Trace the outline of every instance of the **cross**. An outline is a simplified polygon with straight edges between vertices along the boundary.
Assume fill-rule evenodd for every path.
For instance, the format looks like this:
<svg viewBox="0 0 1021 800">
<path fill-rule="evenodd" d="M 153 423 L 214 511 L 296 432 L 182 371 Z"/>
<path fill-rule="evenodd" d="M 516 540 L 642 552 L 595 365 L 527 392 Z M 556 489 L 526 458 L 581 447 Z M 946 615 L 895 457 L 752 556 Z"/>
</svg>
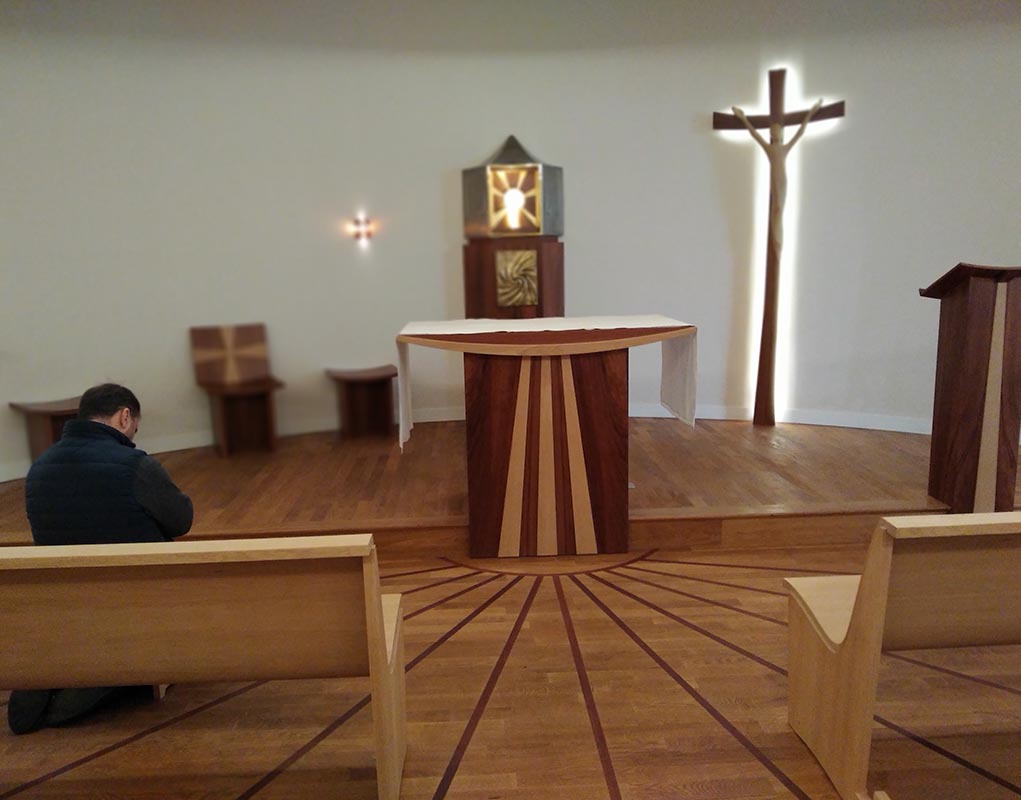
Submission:
<svg viewBox="0 0 1021 800">
<path fill-rule="evenodd" d="M 214 364 L 220 373 L 215 382 L 225 384 L 235 384 L 256 378 L 264 377 L 268 369 L 268 352 L 264 330 L 260 339 L 256 331 L 256 339 L 237 343 L 236 338 L 236 330 L 234 326 L 221 326 L 215 330 L 213 343 L 192 344 L 193 363 L 198 367 L 207 364 Z M 246 362 L 244 373 L 242 369 L 242 361 Z"/>
<path fill-rule="evenodd" d="M 770 164 L 770 197 L 764 304 L 753 422 L 759 425 L 775 425 L 774 383 L 778 302 L 779 268 L 783 237 L 783 213 L 787 189 L 786 156 L 802 136 L 810 122 L 841 117 L 845 115 L 845 102 L 841 101 L 823 105 L 822 99 L 808 110 L 785 112 L 784 93 L 786 69 L 769 70 L 769 114 L 748 116 L 737 106 L 732 107 L 733 113 L 713 112 L 713 129 L 747 129 L 766 154 Z M 800 125 L 790 142 L 784 142 L 785 127 Z M 758 130 L 767 128 L 771 131 L 768 143 Z"/>
<path fill-rule="evenodd" d="M 349 231 L 354 238 L 360 242 L 365 242 L 372 237 L 374 230 L 374 226 L 371 220 L 367 218 L 364 212 L 359 212 L 356 217 L 349 225 Z"/>
</svg>

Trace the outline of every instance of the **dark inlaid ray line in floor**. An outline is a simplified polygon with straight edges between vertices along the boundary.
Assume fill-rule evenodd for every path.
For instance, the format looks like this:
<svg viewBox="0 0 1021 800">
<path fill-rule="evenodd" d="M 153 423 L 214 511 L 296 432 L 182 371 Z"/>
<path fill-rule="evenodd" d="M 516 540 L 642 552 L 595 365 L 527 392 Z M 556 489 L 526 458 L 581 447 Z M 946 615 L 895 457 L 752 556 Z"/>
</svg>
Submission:
<svg viewBox="0 0 1021 800">
<path fill-rule="evenodd" d="M 703 627 L 657 605 L 593 573 L 587 577 L 599 582 L 629 598 L 706 637 L 752 660 L 773 671 L 786 675 L 786 670 L 736 644 L 727 640 Z"/>
<path fill-rule="evenodd" d="M 596 575 L 588 575 L 590 579 L 597 581 L 633 600 L 735 651 L 775 672 L 787 676 L 787 670 L 675 614 Z M 1000 785 L 1015 785 L 1004 779 L 996 776 L 988 770 L 934 743 L 920 735 L 875 715 L 874 720 L 911 740 L 916 742 L 983 777 L 993 780 Z"/>
<path fill-rule="evenodd" d="M 799 800 L 812 800 L 808 794 L 722 713 L 702 694 L 683 677 L 621 618 L 576 577 L 572 576 L 572 580 L 585 595 L 673 680 L 721 726 L 736 740 Z M 608 585 L 613 585 L 595 576 L 588 576 Z"/>
<path fill-rule="evenodd" d="M 319 744 L 370 703 L 372 695 L 366 695 L 352 706 L 343 714 L 327 726 L 237 797 L 237 800 L 248 800 L 280 776 L 286 770 Z"/>
<path fill-rule="evenodd" d="M 483 573 L 479 570 L 475 570 L 464 574 L 444 579 L 428 584 L 403 591 L 402 595 L 408 595 L 451 583 L 466 578 L 473 577 Z"/>
<path fill-rule="evenodd" d="M 765 589 L 757 587 L 753 587 L 745 585 L 697 577 L 686 574 L 675 573 L 643 567 L 631 565 L 622 565 L 625 569 L 677 578 L 690 581 L 744 590 L 759 593 L 787 597 L 787 593 L 783 591 Z"/>
<path fill-rule="evenodd" d="M 579 681 L 608 792 L 611 800 L 621 800 L 621 794 L 604 731 L 600 719 L 594 696 L 578 641 L 575 629 L 565 597 L 560 576 L 555 576 L 553 580 L 562 617 L 565 627 Z"/>
<path fill-rule="evenodd" d="M 943 673 L 958 678 L 1017 695 L 1021 695 L 1021 689 L 1001 684 L 981 677 L 970 675 L 959 671 L 906 656 L 898 652 L 885 652 L 884 656 Z"/>
<path fill-rule="evenodd" d="M 258 681 L 246 685 L 180 714 L 156 724 L 140 732 L 125 738 L 50 771 L 40 776 L 0 794 L 0 800 L 5 800 L 27 790 L 140 740 L 252 690 L 267 683 L 267 681 Z"/>
<path fill-rule="evenodd" d="M 480 697 L 433 796 L 434 800 L 440 800 L 446 796 L 461 761 L 488 703 L 511 652 L 544 577 L 540 576 L 535 579 L 501 653 L 496 662 Z"/>
<path fill-rule="evenodd" d="M 465 595 L 483 586 L 506 576 L 496 575 L 490 575 L 474 585 L 461 589 L 434 602 L 410 612 L 404 614 L 404 619 L 409 620 L 436 607 L 456 598 Z"/>
<path fill-rule="evenodd" d="M 654 558 L 647 558 L 646 561 L 653 563 L 677 564 L 693 566 L 703 566 L 720 568 L 771 571 L 777 571 L 791 574 L 800 573 L 808 573 L 830 575 L 840 575 L 851 574 L 855 571 L 826 570 L 815 568 L 757 565 L 730 563 Z"/>
<path fill-rule="evenodd" d="M 1001 786 L 1021 796 L 1021 785 L 1015 784 L 1006 779 L 1001 777 L 965 758 L 960 756 L 928 739 L 884 718 L 876 715 L 874 719 L 888 728 L 944 757 Z"/>
<path fill-rule="evenodd" d="M 458 623 L 407 663 L 405 672 L 410 671 L 439 647 L 446 642 L 521 581 L 525 576 L 517 576 L 509 581 L 490 597 L 470 612 Z"/>
<path fill-rule="evenodd" d="M 408 571 L 390 574 L 381 574 L 380 577 L 381 580 L 424 574 L 433 572 L 446 571 L 456 568 L 457 565 L 448 564 L 448 565 Z"/>
<path fill-rule="evenodd" d="M 642 578 L 620 573 L 614 570 L 607 570 L 606 574 L 619 578 L 632 581 L 674 594 L 692 599 L 702 603 L 722 608 L 775 624 L 786 625 L 785 621 L 735 606 L 726 603 L 671 587 L 665 586 Z"/>
</svg>

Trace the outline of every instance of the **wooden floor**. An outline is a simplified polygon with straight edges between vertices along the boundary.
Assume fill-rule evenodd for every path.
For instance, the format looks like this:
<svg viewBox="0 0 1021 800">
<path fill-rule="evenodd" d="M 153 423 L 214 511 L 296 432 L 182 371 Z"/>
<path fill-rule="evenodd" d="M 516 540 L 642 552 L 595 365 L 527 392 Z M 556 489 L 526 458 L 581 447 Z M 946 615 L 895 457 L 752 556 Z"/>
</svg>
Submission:
<svg viewBox="0 0 1021 800">
<path fill-rule="evenodd" d="M 220 460 L 205 450 L 161 455 L 170 472 L 195 500 L 199 533 L 328 526 L 379 530 L 384 591 L 405 592 L 409 748 L 402 798 L 530 798 L 726 800 L 790 797 L 835 800 L 836 795 L 813 758 L 786 723 L 786 575 L 860 571 L 865 553 L 862 537 L 843 533 L 882 511 L 934 508 L 925 494 L 928 436 L 783 425 L 769 431 L 742 423 L 700 422 L 694 430 L 669 420 L 635 420 L 631 440 L 632 553 L 617 556 L 469 561 L 458 550 L 465 514 L 463 424 L 418 425 L 403 457 L 386 441 L 338 443 L 324 434 L 282 440 L 279 453 Z M 20 737 L 0 732 L 0 798 L 352 798 L 375 796 L 367 681 L 275 681 L 258 683 L 172 686 L 163 704 L 125 703 L 79 724 Z M 883 656 L 870 782 L 897 800 L 1017 798 L 1021 793 L 1021 646 L 910 652 Z M 0 528 L 8 545 L 25 536 L 22 481 L 0 485 Z M 439 540 L 450 548 L 421 547 L 422 540 Z M 635 547 L 635 529 L 652 547 Z"/>
<path fill-rule="evenodd" d="M 420 798 L 737 799 L 790 797 L 835 800 L 836 795 L 813 758 L 785 722 L 786 601 L 780 587 L 783 575 L 857 570 L 863 554 L 856 545 L 762 551 L 661 551 L 631 556 L 501 561 L 498 566 L 440 559 L 383 559 L 384 589 L 406 593 L 408 748 L 402 798 Z M 375 790 L 367 681 L 278 681 L 259 683 L 173 686 L 162 704 L 125 704 L 75 725 L 19 737 L 0 732 L 0 798 L 326 798 L 372 798 Z M 883 658 L 870 785 L 887 789 L 895 800 L 1017 798 L 1021 787 L 1021 647 L 908 652 Z"/>
<path fill-rule="evenodd" d="M 819 542 L 812 529 L 827 529 L 822 541 L 863 541 L 877 514 L 940 510 L 945 507 L 926 496 L 929 436 L 879 431 L 782 424 L 772 429 L 734 421 L 700 421 L 692 428 L 674 419 L 632 419 L 629 445 L 630 509 L 633 549 L 668 545 L 674 547 Z M 181 488 L 192 497 L 197 512 L 193 535 L 240 535 L 268 529 L 373 531 L 381 543 L 414 541 L 439 547 L 428 554 L 465 554 L 467 507 L 463 422 L 418 424 L 402 454 L 394 437 L 339 441 L 329 433 L 282 438 L 275 454 L 243 453 L 228 459 L 218 458 L 210 447 L 158 455 Z M 23 480 L 0 484 L 0 545 L 29 542 L 29 525 L 24 514 Z M 771 526 L 784 534 L 779 538 L 766 536 Z"/>
</svg>

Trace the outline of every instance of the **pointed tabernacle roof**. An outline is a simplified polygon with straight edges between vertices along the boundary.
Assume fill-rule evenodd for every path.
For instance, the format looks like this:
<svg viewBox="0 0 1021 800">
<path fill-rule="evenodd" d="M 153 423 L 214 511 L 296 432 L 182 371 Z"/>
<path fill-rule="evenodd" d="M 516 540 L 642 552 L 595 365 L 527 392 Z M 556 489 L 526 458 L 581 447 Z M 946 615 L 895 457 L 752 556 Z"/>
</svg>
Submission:
<svg viewBox="0 0 1021 800">
<path fill-rule="evenodd" d="M 462 170 L 462 198 L 465 236 L 470 239 L 500 236 L 560 236 L 563 232 L 563 172 L 561 167 L 542 162 L 522 146 L 516 137 L 511 134 L 491 157 L 481 164 Z M 500 227 L 508 217 L 503 216 L 503 195 L 513 184 L 525 197 L 530 209 L 530 226 L 525 228 Z"/>
<path fill-rule="evenodd" d="M 540 160 L 535 157 L 524 148 L 514 135 L 510 135 L 497 152 L 484 163 L 489 164 L 533 164 L 540 163 Z"/>
</svg>

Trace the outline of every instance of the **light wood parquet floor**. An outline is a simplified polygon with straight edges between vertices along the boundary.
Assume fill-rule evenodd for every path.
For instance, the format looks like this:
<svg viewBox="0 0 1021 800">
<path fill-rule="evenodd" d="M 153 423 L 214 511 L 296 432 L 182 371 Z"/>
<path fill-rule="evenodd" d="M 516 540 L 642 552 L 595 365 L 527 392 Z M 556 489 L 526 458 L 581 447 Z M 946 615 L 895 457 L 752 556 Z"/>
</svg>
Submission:
<svg viewBox="0 0 1021 800">
<path fill-rule="evenodd" d="M 402 799 L 622 798 L 734 799 L 790 797 L 835 800 L 836 795 L 812 757 L 786 723 L 786 606 L 782 576 L 860 570 L 863 552 L 854 546 L 761 551 L 655 552 L 612 557 L 473 562 L 383 558 L 384 589 L 406 593 L 408 748 Z M 371 798 L 375 791 L 367 681 L 317 681 L 173 686 L 162 704 L 126 703 L 74 725 L 18 737 L 0 733 L 0 798 L 260 798 Z M 897 800 L 944 798 L 1004 800 L 1021 794 L 1021 646 L 898 653 L 883 658 L 870 782 Z"/>
<path fill-rule="evenodd" d="M 718 516 L 909 511 L 942 508 L 927 496 L 929 436 L 869 430 L 783 424 L 768 429 L 745 422 L 701 420 L 692 428 L 674 419 L 632 419 L 629 441 L 630 512 L 632 520 L 693 519 Z M 329 432 L 281 438 L 276 453 L 243 453 L 228 459 L 218 458 L 210 447 L 158 455 L 179 486 L 192 497 L 196 510 L 195 534 L 275 527 L 329 526 L 342 530 L 379 530 L 467 525 L 467 501 L 463 422 L 418 424 L 402 454 L 395 437 L 339 441 Z M 0 545 L 27 541 L 29 526 L 24 514 L 23 480 L 0 484 Z"/>
<path fill-rule="evenodd" d="M 724 800 L 790 797 L 835 800 L 836 795 L 813 758 L 786 723 L 786 575 L 860 572 L 865 551 L 860 542 L 807 546 L 644 550 L 618 556 L 474 561 L 380 546 L 384 590 L 405 593 L 409 749 L 402 798 L 538 798 Z M 0 798 L 182 798 L 186 799 L 373 798 L 375 789 L 367 682 L 326 680 L 173 686 L 162 704 L 123 703 L 78 724 L 19 737 L 0 732 Z M 700 423 L 692 430 L 670 420 L 635 420 L 631 440 L 632 515 L 661 515 L 665 526 L 704 514 L 799 510 L 810 513 L 925 507 L 928 437 L 800 426 L 764 430 L 742 423 Z M 463 424 L 418 425 L 404 457 L 387 441 L 338 443 L 325 434 L 283 439 L 278 453 L 221 461 L 207 451 L 185 451 L 160 457 L 196 503 L 199 530 L 222 531 L 312 523 L 399 526 L 417 518 L 433 524 L 464 516 Z M 897 653 L 883 658 L 870 783 L 898 800 L 1017 798 L 1021 791 L 1021 646 Z M 0 530 L 28 530 L 20 519 L 21 481 L 0 485 Z"/>
</svg>

